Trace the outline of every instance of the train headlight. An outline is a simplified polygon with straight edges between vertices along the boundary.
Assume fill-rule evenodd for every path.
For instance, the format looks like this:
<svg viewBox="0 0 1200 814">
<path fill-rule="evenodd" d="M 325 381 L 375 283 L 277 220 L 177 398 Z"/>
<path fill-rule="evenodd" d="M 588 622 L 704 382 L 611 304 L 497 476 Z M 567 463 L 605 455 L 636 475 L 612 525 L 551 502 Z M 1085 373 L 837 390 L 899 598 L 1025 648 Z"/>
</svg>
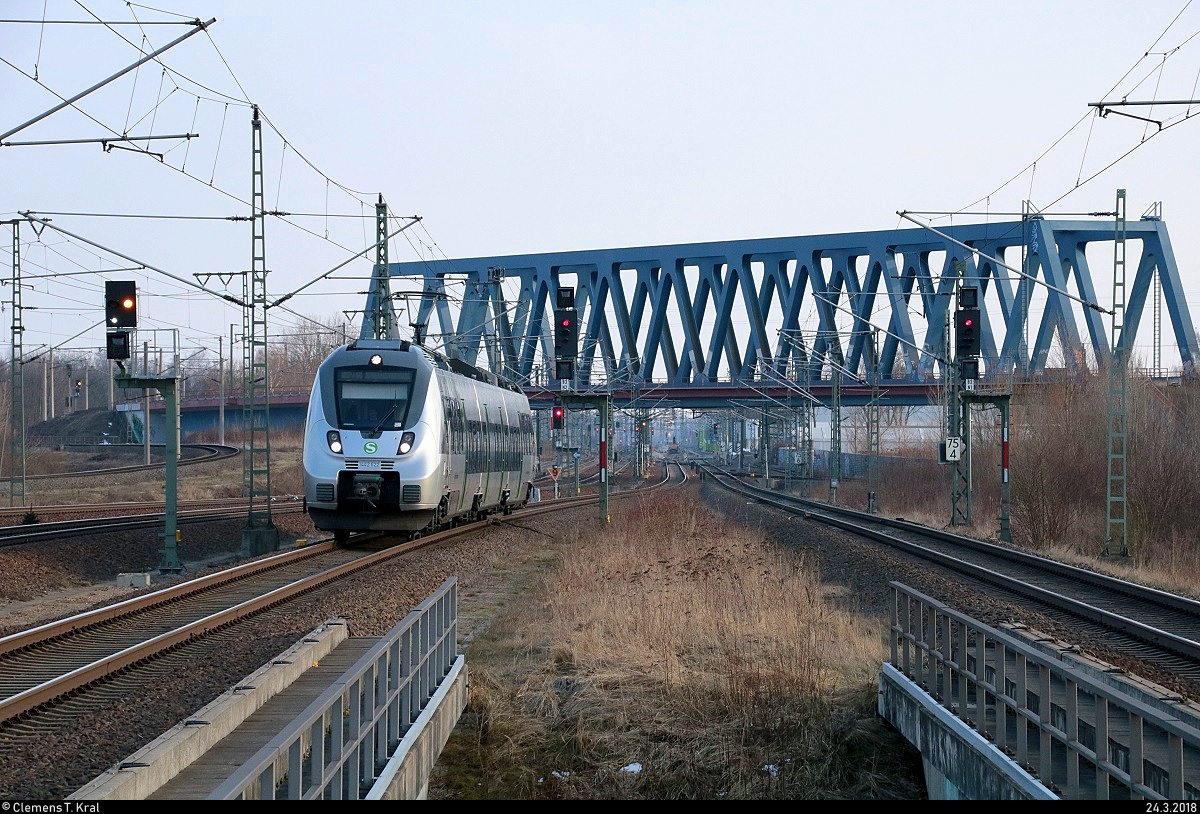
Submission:
<svg viewBox="0 0 1200 814">
<path fill-rule="evenodd" d="M 339 432 L 334 430 L 327 431 L 327 442 L 330 450 L 336 454 L 342 453 L 343 447 Z"/>
<path fill-rule="evenodd" d="M 383 360 L 382 356 L 379 354 L 373 354 L 369 360 L 370 364 L 374 366 L 378 366 L 382 364 Z"/>
<path fill-rule="evenodd" d="M 406 454 L 411 450 L 415 441 L 415 434 L 410 431 L 408 432 L 404 432 L 399 443 L 397 453 L 401 455 Z"/>
</svg>

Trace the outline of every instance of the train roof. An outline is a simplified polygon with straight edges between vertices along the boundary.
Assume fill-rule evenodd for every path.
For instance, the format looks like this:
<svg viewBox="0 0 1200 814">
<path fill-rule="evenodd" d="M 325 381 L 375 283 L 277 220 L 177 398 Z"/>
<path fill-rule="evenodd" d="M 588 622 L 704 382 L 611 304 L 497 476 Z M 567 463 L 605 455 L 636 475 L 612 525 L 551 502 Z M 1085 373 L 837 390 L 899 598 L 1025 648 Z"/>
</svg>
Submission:
<svg viewBox="0 0 1200 814">
<path fill-rule="evenodd" d="M 397 350 L 403 352 L 418 352 L 425 356 L 434 367 L 514 392 L 524 393 L 516 384 L 488 370 L 476 367 L 460 360 L 447 357 L 440 353 L 427 347 L 404 340 L 391 340 L 357 339 L 342 347 L 346 350 Z"/>
</svg>

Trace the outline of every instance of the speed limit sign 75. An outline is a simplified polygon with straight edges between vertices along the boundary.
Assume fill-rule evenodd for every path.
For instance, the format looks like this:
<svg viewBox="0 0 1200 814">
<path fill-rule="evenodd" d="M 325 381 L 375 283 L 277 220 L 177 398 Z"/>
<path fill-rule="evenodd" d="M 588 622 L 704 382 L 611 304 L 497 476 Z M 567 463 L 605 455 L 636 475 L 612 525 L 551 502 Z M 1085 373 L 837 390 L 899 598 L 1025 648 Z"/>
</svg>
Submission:
<svg viewBox="0 0 1200 814">
<path fill-rule="evenodd" d="M 961 459 L 963 448 L 963 439 L 960 437 L 948 437 L 945 444 L 946 458 L 949 461 L 957 461 Z"/>
</svg>

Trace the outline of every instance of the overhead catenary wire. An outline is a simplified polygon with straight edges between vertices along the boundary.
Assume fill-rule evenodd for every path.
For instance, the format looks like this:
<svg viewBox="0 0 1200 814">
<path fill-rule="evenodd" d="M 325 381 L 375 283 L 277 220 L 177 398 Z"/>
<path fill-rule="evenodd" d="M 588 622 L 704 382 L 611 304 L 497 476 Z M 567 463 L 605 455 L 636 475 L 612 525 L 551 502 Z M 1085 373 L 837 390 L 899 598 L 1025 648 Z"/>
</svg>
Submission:
<svg viewBox="0 0 1200 814">
<path fill-rule="evenodd" d="M 121 39 L 144 55 L 142 59 L 115 75 L 72 99 L 68 99 L 55 108 L 53 112 L 66 106 L 79 98 L 125 74 L 151 59 L 155 59 L 169 48 L 191 35 L 215 22 L 215 18 L 206 23 L 201 24 L 198 20 L 190 21 L 189 24 L 202 26 L 202 28 L 191 31 L 186 35 L 169 44 L 148 54 L 142 48 L 132 41 L 116 32 Z M 259 107 L 260 118 L 279 136 L 284 145 L 285 150 L 290 147 L 293 152 L 309 167 L 328 183 L 333 185 L 347 193 L 354 196 L 361 196 L 369 193 L 354 190 L 348 186 L 333 179 L 318 168 L 284 136 L 277 126 L 272 122 L 266 112 Z M 220 96 L 226 100 L 226 111 L 230 101 L 247 106 L 251 105 L 241 83 L 220 52 L 210 34 L 209 41 L 214 50 L 221 58 L 232 79 L 243 95 L 243 99 L 237 99 L 216 91 L 160 62 L 161 67 L 173 76 L 177 76 L 188 82 Z M 206 182 L 186 171 L 182 166 L 177 168 L 165 163 L 165 165 L 187 177 L 191 178 L 223 194 L 232 199 L 244 204 L 249 205 L 248 201 L 240 196 L 226 191 L 215 185 L 216 162 L 220 152 L 220 144 L 222 139 L 218 137 L 216 150 L 214 155 L 213 178 Z M 329 240 L 327 233 L 324 238 L 320 235 L 288 220 L 290 213 L 286 214 L 276 212 L 272 214 L 290 225 L 321 239 Z M 0 142 L 9 135 L 50 114 L 46 113 L 36 119 L 0 136 Z M 115 138 L 110 141 L 120 137 L 115 129 L 108 127 L 114 134 Z M 331 241 L 340 248 L 349 250 L 349 247 L 343 246 L 335 241 Z M 224 120 L 222 120 L 222 135 L 224 130 Z M 138 152 L 149 152 L 139 148 Z M 16 66 L 11 66 L 20 71 Z M 103 24 L 103 20 L 97 22 Z M 98 124 L 104 125 L 97 120 Z"/>
<path fill-rule="evenodd" d="M 43 218 L 37 218 L 22 212 L 30 221 L 35 222 L 101 250 L 132 263 L 138 263 L 155 272 L 163 275 L 178 282 L 239 306 L 240 307 L 250 307 L 241 300 L 231 295 L 211 290 L 195 282 L 187 280 L 150 264 L 144 262 L 64 229 Z"/>
<path fill-rule="evenodd" d="M 379 243 L 374 243 L 326 272 L 297 289 L 277 299 L 265 307 L 271 308 L 279 305 L 333 273 L 378 247 Z M 413 216 L 409 222 L 384 238 L 385 241 L 390 239 L 412 227 L 421 220 L 421 216 Z"/>
<path fill-rule="evenodd" d="M 997 187 L 958 210 L 960 212 L 973 208 L 987 199 L 994 196 L 1027 172 L 1031 173 L 1029 194 L 1026 199 L 1032 199 L 1033 176 L 1036 172 L 1038 162 L 1044 159 L 1061 144 L 1086 120 L 1094 117 L 1093 111 L 1088 110 L 1031 162 Z M 1187 0 L 1179 11 L 1163 29 L 1148 48 L 1142 54 L 1100 98 L 1106 98 L 1118 88 L 1130 77 L 1145 58 L 1151 55 L 1153 50 L 1179 20 L 1191 4 L 1191 0 Z M 1054 199 L 1048 206 L 1052 206 L 1093 180 L 1165 130 L 1181 122 L 1176 121 L 1166 125 L 1160 130 L 1143 139 L 1112 162 L 1082 181 L 1077 178 L 1075 185 Z M 1194 32 L 1183 40 L 1178 47 L 1171 49 L 1170 54 L 1175 54 L 1185 45 L 1191 42 L 1200 32 Z M 1146 80 L 1147 76 L 1136 82 L 1131 90 L 1137 89 Z M 1192 116 L 1189 111 L 1182 121 Z M 1079 175 L 1082 177 L 1082 161 Z"/>
<path fill-rule="evenodd" d="M 71 105 L 161 54 L 215 23 L 215 17 L 204 24 L 197 19 L 194 24 L 196 28 L 179 37 L 167 45 L 146 56 L 109 77 L 27 121 L 5 132 L 0 134 L 0 144 L 9 137 Z"/>
<path fill-rule="evenodd" d="M 120 36 L 119 32 L 115 32 L 118 36 L 132 47 L 137 49 L 142 56 L 134 65 L 126 68 L 121 72 L 122 76 L 138 67 L 151 59 L 157 60 L 162 67 L 164 76 L 169 76 L 173 78 L 177 77 L 180 79 L 197 86 L 197 88 L 201 88 L 214 94 L 223 97 L 226 102 L 226 112 L 228 112 L 228 104 L 231 102 L 240 104 L 242 102 L 227 94 L 223 94 L 219 91 L 212 90 L 209 86 L 197 81 L 183 73 L 176 71 L 157 59 L 158 55 L 162 54 L 167 47 L 158 49 L 148 54 L 145 53 L 147 47 L 140 47 L 128 37 Z M 320 170 L 315 164 L 302 154 L 300 150 L 296 149 L 294 144 L 290 144 L 289 140 L 285 137 L 277 126 L 270 120 L 269 116 L 263 113 L 263 120 L 267 122 L 272 131 L 278 134 L 283 141 L 283 148 L 285 152 L 290 147 L 292 151 L 299 155 L 310 168 L 325 180 L 326 189 L 332 186 L 336 186 L 342 190 L 352 194 L 366 194 L 355 190 L 331 178 Z M 242 98 L 248 98 L 240 81 L 222 54 L 220 54 L 220 49 L 216 48 L 216 43 L 211 41 L 211 34 L 210 41 L 212 47 L 221 59 L 227 70 L 242 94 Z M 241 203 L 246 203 L 246 200 L 234 194 L 226 192 L 219 187 L 215 185 L 215 180 L 216 158 L 220 157 L 220 143 L 222 139 L 217 139 L 217 149 L 215 153 L 214 178 L 208 182 L 208 186 L 221 192 L 229 197 L 239 201 Z M 308 215 L 279 213 L 276 210 L 276 213 L 268 213 L 279 218 L 296 228 L 300 228 L 303 231 L 314 235 L 314 237 L 322 238 L 322 235 L 309 231 L 293 222 L 288 220 L 288 217 L 300 217 Z M 195 180 L 201 180 L 195 178 L 191 173 L 187 173 L 186 166 L 178 169 L 178 172 L 187 176 L 191 176 Z M 191 20 L 191 22 L 183 23 L 185 22 L 173 23 L 177 25 L 184 24 L 196 25 L 199 20 Z M 100 26 L 104 24 L 104 20 L 97 19 L 91 21 Z M 327 214 L 326 212 L 325 217 L 342 217 L 343 215 Z M 60 104 L 59 109 L 72 101 L 70 100 L 64 100 L 64 103 Z M 198 109 L 200 98 L 200 94 L 193 94 L 197 99 L 197 107 Z M 148 38 L 143 31 L 144 42 L 148 42 Z M 214 293 L 206 289 L 202 287 L 202 291 L 209 293 Z M 196 112 L 193 112 L 193 123 L 196 119 Z M 160 90 L 160 104 L 162 100 L 162 90 Z M 282 166 L 281 171 L 280 185 L 282 185 Z M 323 239 L 328 240 L 328 231 Z M 331 242 L 335 245 L 339 245 L 336 240 Z M 175 83 L 175 89 L 179 89 L 179 85 Z M 155 110 L 151 109 L 150 116 Z M 194 34 L 194 30 L 187 33 Z M 222 121 L 222 132 L 223 130 L 223 119 Z M 209 22 L 215 22 L 215 19 Z M 95 17 L 94 13 L 91 17 Z M 360 205 L 362 203 L 360 199 Z"/>
<path fill-rule="evenodd" d="M 1096 303 L 1085 300 L 1011 266 L 998 259 L 964 243 L 937 229 L 910 216 L 905 211 L 898 211 L 897 214 L 925 228 L 943 238 L 968 251 L 992 262 L 1035 284 L 1043 286 L 1048 289 L 1077 302 L 1088 308 L 1111 316 L 1111 311 L 1104 308 Z"/>
<path fill-rule="evenodd" d="M 226 112 L 230 104 L 244 104 L 239 100 L 214 90 L 210 87 L 169 67 L 158 58 L 169 45 L 150 52 L 150 46 L 138 46 L 131 38 L 121 37 L 125 42 L 139 51 L 139 57 L 137 62 L 123 70 L 120 75 L 124 75 L 153 59 L 163 66 L 164 76 L 170 76 L 172 81 L 178 79 L 210 93 L 222 97 Z M 323 172 L 287 139 L 264 111 L 261 116 L 272 132 L 276 133 L 282 141 L 285 154 L 289 147 L 292 152 L 296 153 L 309 168 L 323 178 L 327 189 L 336 187 L 351 195 L 362 195 L 367 194 L 355 190 L 346 184 L 340 183 Z M 328 233 L 323 237 L 316 232 L 307 229 L 301 224 L 294 222 L 291 218 L 318 217 L 329 219 L 338 218 L 357 217 L 365 221 L 365 215 L 361 214 L 357 215 L 325 212 L 320 214 L 298 213 L 288 213 L 276 211 L 264 213 L 280 219 L 303 232 L 309 233 L 344 249 L 338 240 L 328 241 Z M 240 307 L 246 307 L 245 303 L 241 302 L 240 298 L 193 283 L 191 281 L 179 278 L 160 268 L 149 264 L 139 264 L 138 270 L 148 270 L 172 279 L 201 293 L 217 297 Z M 68 237 L 82 244 L 86 244 L 108 253 L 125 259 L 132 263 L 139 262 L 120 252 L 107 247 L 98 242 L 85 238 L 80 235 L 57 226 L 50 227 Z M 194 219 L 215 220 L 219 219 L 232 220 L 248 220 L 248 217 L 236 216 L 232 217 L 212 216 L 172 216 L 166 215 L 138 214 L 131 217 L 186 219 Z M 214 158 L 214 179 L 205 184 L 232 199 L 246 205 L 247 200 L 241 196 L 226 192 L 215 181 L 216 164 Z M 195 98 L 195 109 L 192 114 L 192 122 L 195 123 L 201 101 L 205 98 L 203 94 L 188 90 Z M 173 89 L 162 87 L 160 83 L 159 98 L 158 103 L 162 102 L 164 96 L 168 96 L 176 90 L 183 89 L 176 83 Z M 248 98 L 244 92 L 242 85 L 222 54 L 221 58 L 237 86 L 243 92 L 243 98 Z M 204 183 L 203 181 L 187 171 L 186 164 L 177 168 L 166 162 L 165 164 L 185 176 Z M 30 210 L 23 215 L 32 222 L 36 222 L 40 226 L 46 225 L 43 218 L 38 217 Z M 123 217 L 119 214 L 107 213 L 91 213 L 91 216 L 102 217 Z M 72 99 L 67 99 L 60 96 L 59 98 L 63 102 L 55 109 L 61 109 L 71 103 Z M 158 106 L 156 103 L 143 118 L 153 117 Z M 100 142 L 115 141 L 124 137 L 115 134 L 112 138 L 97 140 Z M 104 126 L 100 121 L 86 112 L 81 110 L 84 115 Z M 145 136 L 140 138 L 166 139 L 170 136 Z M 209 33 L 209 39 L 215 51 L 219 52 Z M 79 277 L 90 272 L 86 268 L 78 273 Z M 96 25 L 105 25 L 104 21 L 98 20 L 92 21 Z M 281 163 L 280 170 L 280 186 L 282 183 L 282 174 L 284 169 Z M 199 21 L 188 21 L 181 24 L 194 25 Z M 192 137 L 198 137 L 198 133 L 190 132 L 186 135 Z M 13 66 L 17 70 L 24 75 L 29 75 Z M 77 272 L 66 272 L 67 275 L 73 275 Z M 190 35 L 196 33 L 195 30 L 187 32 Z M 138 137 L 126 136 L 131 140 Z M 101 269 L 96 273 L 101 273 L 106 270 Z M 57 276 L 52 273 L 46 277 Z M 115 76 L 105 81 L 112 81 Z M 279 300 L 272 304 L 279 305 Z M 214 18 L 209 24 L 216 22 Z M 396 233 L 394 233 L 388 237 L 394 237 Z M 177 26 L 182 23 L 172 23 Z M 115 133 L 114 129 L 106 127 Z M 217 153 L 219 157 L 219 143 Z M 360 199 L 360 206 L 364 205 Z M 290 309 L 281 309 L 286 312 Z M 149 42 L 144 37 L 144 42 Z M 245 106 L 250 106 L 247 101 Z M 83 215 L 87 213 L 75 213 Z M 62 21 L 65 23 L 73 21 Z M 156 25 L 161 23 L 150 23 Z M 127 111 L 127 122 L 129 117 Z M 297 315 L 300 319 L 304 317 Z M 22 129 L 27 125 L 22 125 Z"/>
<path fill-rule="evenodd" d="M 43 216 L 146 219 L 175 220 L 207 220 L 244 221 L 250 218 L 245 215 L 180 215 L 141 213 L 120 213 L 55 211 L 39 210 L 27 210 L 30 214 Z M 289 217 L 324 217 L 358 219 L 369 217 L 373 219 L 373 215 L 356 214 L 277 212 L 265 214 L 285 215 Z"/>
</svg>

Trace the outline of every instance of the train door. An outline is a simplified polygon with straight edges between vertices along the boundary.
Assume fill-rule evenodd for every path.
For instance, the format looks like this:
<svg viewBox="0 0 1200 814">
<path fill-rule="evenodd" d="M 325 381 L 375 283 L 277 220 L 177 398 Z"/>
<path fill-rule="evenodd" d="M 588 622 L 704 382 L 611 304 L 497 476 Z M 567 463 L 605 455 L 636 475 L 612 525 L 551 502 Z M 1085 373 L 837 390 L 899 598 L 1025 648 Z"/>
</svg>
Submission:
<svg viewBox="0 0 1200 814">
<path fill-rule="evenodd" d="M 491 406 L 481 403 L 481 414 L 484 431 L 484 445 L 482 483 L 483 503 L 490 506 L 495 503 L 493 492 L 495 479 L 494 472 L 494 423 Z"/>
<path fill-rule="evenodd" d="M 498 429 L 500 446 L 498 468 L 500 475 L 500 482 L 498 486 L 498 493 L 501 497 L 510 487 L 511 454 L 512 434 L 512 429 L 509 425 L 509 418 L 506 401 L 502 401 L 498 411 Z"/>
<path fill-rule="evenodd" d="M 463 427 L 461 401 L 456 390 L 451 388 L 447 379 L 443 379 L 443 423 L 444 431 L 442 453 L 443 482 L 448 504 L 446 508 L 448 513 L 456 515 L 461 509 L 464 473 L 464 465 L 462 453 L 465 427 Z"/>
<path fill-rule="evenodd" d="M 486 411 L 479 399 L 479 395 L 472 382 L 465 385 L 473 392 L 469 402 L 470 416 L 470 447 L 467 470 L 470 474 L 467 480 L 470 501 L 474 502 L 477 497 L 482 502 L 484 495 L 484 480 L 486 469 Z"/>
</svg>

